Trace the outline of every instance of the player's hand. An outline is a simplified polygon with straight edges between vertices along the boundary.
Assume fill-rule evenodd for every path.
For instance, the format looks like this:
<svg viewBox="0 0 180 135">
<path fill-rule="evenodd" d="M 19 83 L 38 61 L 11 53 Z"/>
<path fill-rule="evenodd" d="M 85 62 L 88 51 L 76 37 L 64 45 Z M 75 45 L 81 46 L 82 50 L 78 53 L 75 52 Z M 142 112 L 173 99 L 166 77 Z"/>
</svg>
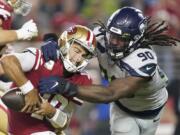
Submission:
<svg viewBox="0 0 180 135">
<path fill-rule="evenodd" d="M 41 46 L 41 51 L 42 49 L 43 56 L 45 60 L 46 63 L 47 61 L 52 60 L 56 61 L 58 58 L 58 53 L 57 53 L 59 48 L 57 42 L 50 40 L 46 42 L 45 43 L 45 44 Z"/>
<path fill-rule="evenodd" d="M 0 8 L 0 16 L 2 16 L 4 20 L 7 20 L 11 15 L 11 13 L 4 9 Z"/>
<path fill-rule="evenodd" d="M 57 76 L 51 76 L 49 77 L 41 78 L 39 82 L 39 90 L 41 94 L 48 93 L 52 94 L 63 93 L 63 91 L 58 91 L 61 89 L 60 78 Z"/>
<path fill-rule="evenodd" d="M 56 110 L 51 104 L 47 102 L 48 101 L 43 99 L 41 104 L 39 110 L 38 110 L 35 112 L 33 112 L 39 115 L 46 116 L 48 116 L 46 117 L 52 118 L 56 112 Z"/>
<path fill-rule="evenodd" d="M 37 36 L 38 35 L 38 31 L 36 23 L 31 19 L 32 20 L 30 20 L 23 25 L 19 30 L 16 30 L 17 36 L 19 40 L 28 40 L 32 39 L 32 38 Z"/>
<path fill-rule="evenodd" d="M 36 89 L 34 89 L 32 90 L 25 95 L 25 105 L 21 111 L 22 112 L 31 113 L 37 110 L 37 109 L 40 105 L 40 98 L 38 94 L 38 90 Z"/>
<path fill-rule="evenodd" d="M 49 76 L 51 77 L 42 78 L 40 79 L 39 84 L 39 90 L 41 94 L 47 93 L 52 94 L 58 94 L 56 93 L 62 94 L 66 94 L 68 96 L 75 96 L 77 92 L 77 87 L 76 85 L 71 83 L 63 78 L 61 78 L 58 76 Z"/>
</svg>

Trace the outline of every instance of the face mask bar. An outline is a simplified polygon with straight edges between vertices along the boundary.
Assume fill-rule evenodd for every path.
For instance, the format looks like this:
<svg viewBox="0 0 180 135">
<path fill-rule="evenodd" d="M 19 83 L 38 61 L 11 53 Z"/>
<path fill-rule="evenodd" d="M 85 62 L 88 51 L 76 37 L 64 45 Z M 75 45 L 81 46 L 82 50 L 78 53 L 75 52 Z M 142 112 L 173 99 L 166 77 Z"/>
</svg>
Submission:
<svg viewBox="0 0 180 135">
<path fill-rule="evenodd" d="M 109 31 L 107 32 L 106 33 L 106 38 L 105 43 L 108 55 L 112 58 L 111 59 L 115 60 L 120 59 L 124 57 L 126 53 L 125 53 L 127 50 L 128 46 L 130 42 L 130 36 L 126 34 L 119 35 L 115 33 Z M 117 36 L 117 40 L 121 40 L 123 43 L 124 41 L 124 43 L 123 47 L 120 47 L 116 45 L 114 45 L 109 42 L 110 40 L 110 36 L 114 36 L 112 35 Z"/>
</svg>

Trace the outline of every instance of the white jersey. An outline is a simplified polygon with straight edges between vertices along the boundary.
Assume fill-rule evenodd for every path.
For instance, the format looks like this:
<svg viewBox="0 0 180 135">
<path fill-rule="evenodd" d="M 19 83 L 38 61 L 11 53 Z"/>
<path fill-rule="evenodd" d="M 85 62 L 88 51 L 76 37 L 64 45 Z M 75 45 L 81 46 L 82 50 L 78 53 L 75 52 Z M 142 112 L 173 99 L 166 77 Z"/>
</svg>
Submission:
<svg viewBox="0 0 180 135">
<path fill-rule="evenodd" d="M 154 51 L 150 48 L 140 48 L 136 50 L 127 56 L 117 62 L 112 61 L 108 56 L 105 50 L 105 45 L 104 36 L 98 36 L 97 39 L 98 45 L 97 50 L 98 54 L 98 58 L 101 70 L 104 77 L 110 81 L 114 79 L 118 79 L 128 77 L 126 76 L 145 77 L 149 77 L 153 78 L 149 81 L 131 97 L 127 98 L 119 99 L 119 101 L 122 105 L 130 110 L 134 111 L 138 111 L 153 110 L 158 108 L 164 105 L 167 100 L 168 96 L 166 88 L 167 83 L 167 79 L 168 80 L 166 76 L 160 69 L 157 62 L 157 57 Z M 97 29 L 94 30 L 95 34 L 99 33 L 98 32 Z"/>
</svg>

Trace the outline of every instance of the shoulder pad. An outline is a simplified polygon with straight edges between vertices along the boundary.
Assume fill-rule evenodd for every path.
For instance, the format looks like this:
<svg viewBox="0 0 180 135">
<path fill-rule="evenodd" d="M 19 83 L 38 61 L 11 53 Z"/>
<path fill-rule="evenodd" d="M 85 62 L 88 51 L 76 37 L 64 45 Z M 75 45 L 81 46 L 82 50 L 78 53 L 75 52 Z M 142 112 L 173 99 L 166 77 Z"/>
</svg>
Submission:
<svg viewBox="0 0 180 135">
<path fill-rule="evenodd" d="M 97 27 L 95 27 L 93 31 L 93 32 L 96 36 L 97 44 L 97 50 L 101 52 L 102 53 L 106 52 L 105 51 L 105 46 L 104 35 L 98 35 L 101 34 L 100 29 L 102 27 L 99 26 Z"/>
<path fill-rule="evenodd" d="M 38 49 L 37 48 L 29 47 L 30 48 L 26 48 L 26 49 L 22 51 L 25 52 L 30 52 L 35 55 L 36 55 Z"/>
<path fill-rule="evenodd" d="M 97 28 L 96 26 L 93 30 L 94 35 L 95 33 L 95 36 L 101 33 L 100 30 L 101 27 L 99 25 Z"/>
<path fill-rule="evenodd" d="M 104 36 L 100 30 L 101 28 L 99 25 L 97 28 L 96 26 L 93 30 L 94 35 L 95 34 L 97 42 L 98 41 L 104 39 Z"/>
<path fill-rule="evenodd" d="M 36 48 L 30 47 L 28 48 L 27 48 L 22 52 L 29 52 L 35 55 L 36 57 L 35 63 L 33 69 L 37 70 L 38 69 L 41 64 L 42 66 L 43 61 L 42 63 L 42 54 L 41 50 Z"/>
<path fill-rule="evenodd" d="M 154 51 L 150 49 L 146 48 L 141 48 L 136 50 L 126 57 L 122 59 L 121 64 L 120 64 L 122 68 L 126 70 L 129 74 L 133 76 L 148 77 L 153 76 L 155 73 L 157 65 L 157 57 Z"/>
</svg>

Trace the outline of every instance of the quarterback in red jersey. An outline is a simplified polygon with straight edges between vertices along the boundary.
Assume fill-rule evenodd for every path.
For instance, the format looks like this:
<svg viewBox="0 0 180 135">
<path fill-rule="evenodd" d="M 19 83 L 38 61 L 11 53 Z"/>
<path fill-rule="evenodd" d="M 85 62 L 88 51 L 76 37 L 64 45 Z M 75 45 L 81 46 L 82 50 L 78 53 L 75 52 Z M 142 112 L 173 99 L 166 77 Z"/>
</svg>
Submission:
<svg viewBox="0 0 180 135">
<path fill-rule="evenodd" d="M 0 46 L 2 46 L 7 43 L 19 40 L 29 40 L 34 37 L 37 36 L 38 32 L 36 24 L 31 20 L 25 23 L 20 29 L 16 30 L 11 30 L 12 20 L 12 15 L 15 14 L 20 14 L 24 16 L 28 14 L 30 11 L 32 5 L 24 0 L 0 0 L 0 29 L 1 27 L 0 34 Z"/>
<path fill-rule="evenodd" d="M 27 22 L 19 29 L 15 30 L 11 30 L 12 20 L 12 15 L 15 14 L 27 15 L 31 8 L 31 4 L 28 3 L 22 0 L 0 0 L 0 50 L 2 50 L 2 48 L 6 49 L 6 43 L 8 43 L 19 40 L 29 40 L 34 37 L 37 36 L 38 32 L 36 24 L 31 20 Z M 2 109 L 4 104 L 0 103 L 0 114 L 2 117 L 0 125 L 0 133 L 1 131 L 5 132 L 6 130 L 7 122 L 3 122 L 6 121 L 7 121 L 6 116 L 6 109 Z M 1 51 L 0 54 L 0 56 L 5 52 Z M 0 75 L 2 72 L 1 67 L 0 69 Z M 0 80 L 2 79 L 3 81 L 3 77 L 1 75 Z M 2 80 L 1 83 L 3 83 Z M 7 84 L 5 83 L 4 83 L 5 85 Z M 0 101 L 1 103 L 1 99 Z"/>
<path fill-rule="evenodd" d="M 75 25 L 66 31 L 62 33 L 58 41 L 60 47 L 59 51 L 59 55 L 60 59 L 56 61 L 51 61 L 45 62 L 42 52 L 40 50 L 33 48 L 29 48 L 21 53 L 14 53 L 4 56 L 1 61 L 2 66 L 6 75 L 8 75 L 14 82 L 14 86 L 17 86 L 25 96 L 25 100 L 26 104 L 21 113 L 9 109 L 9 133 L 16 135 L 27 135 L 44 134 L 42 135 L 51 134 L 56 134 L 54 129 L 66 127 L 70 121 L 71 116 L 74 109 L 74 104 L 81 104 L 82 102 L 76 98 L 68 98 L 58 94 L 52 95 L 45 94 L 41 96 L 43 98 L 40 104 L 40 94 L 39 96 L 38 91 L 39 84 L 44 82 L 47 77 L 52 79 L 62 77 L 71 82 L 75 84 L 90 85 L 92 81 L 84 70 L 87 65 L 90 58 L 95 55 L 95 51 L 96 43 L 95 37 L 92 31 L 86 27 L 78 25 Z M 53 84 L 50 80 L 47 87 L 54 87 L 57 85 L 53 80 Z M 41 116 L 39 120 L 35 117 L 33 117 L 37 115 Z"/>
</svg>

